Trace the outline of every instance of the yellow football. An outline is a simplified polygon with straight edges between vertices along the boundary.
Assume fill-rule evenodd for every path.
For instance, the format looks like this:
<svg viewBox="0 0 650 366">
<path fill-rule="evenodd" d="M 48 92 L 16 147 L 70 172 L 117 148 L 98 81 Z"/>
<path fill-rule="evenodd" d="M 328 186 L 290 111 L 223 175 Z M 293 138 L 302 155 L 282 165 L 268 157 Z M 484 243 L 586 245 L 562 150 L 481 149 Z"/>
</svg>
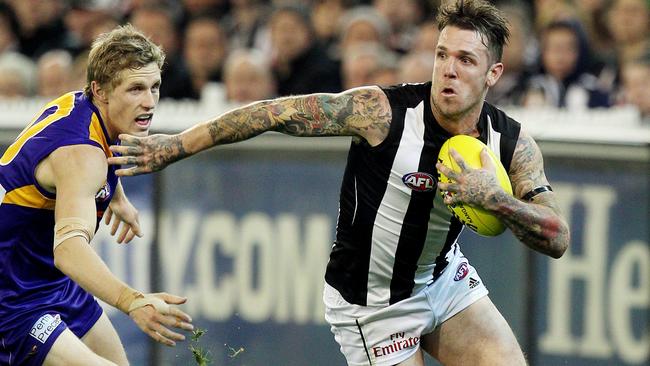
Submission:
<svg viewBox="0 0 650 366">
<path fill-rule="evenodd" d="M 473 168 L 482 168 L 480 153 L 486 147 L 493 164 L 496 168 L 496 176 L 503 190 L 512 195 L 512 187 L 507 172 L 497 157 L 492 150 L 479 140 L 473 137 L 465 135 L 456 135 L 447 140 L 442 146 L 437 160 L 457 173 L 461 170 L 449 152 L 450 148 L 456 150 L 463 158 L 467 165 Z M 505 230 L 505 226 L 496 216 L 481 208 L 461 203 L 450 205 L 447 206 L 457 219 L 472 230 L 484 236 L 495 236 L 500 234 Z M 451 182 L 451 180 L 439 171 L 438 174 L 438 181 L 446 183 Z M 445 191 L 440 191 L 440 195 L 452 194 Z"/>
</svg>

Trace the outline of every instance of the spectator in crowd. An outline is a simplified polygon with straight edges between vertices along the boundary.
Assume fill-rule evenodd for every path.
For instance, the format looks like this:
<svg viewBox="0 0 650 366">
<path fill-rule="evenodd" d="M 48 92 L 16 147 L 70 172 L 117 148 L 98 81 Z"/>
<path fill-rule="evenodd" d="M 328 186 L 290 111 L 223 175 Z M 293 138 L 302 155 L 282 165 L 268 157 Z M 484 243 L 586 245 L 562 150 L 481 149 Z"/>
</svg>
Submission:
<svg viewBox="0 0 650 366">
<path fill-rule="evenodd" d="M 20 27 L 19 33 L 20 45 L 20 52 L 25 55 L 34 59 L 38 57 L 49 50 L 63 47 L 65 39 L 65 29 L 62 19 L 63 14 L 65 10 L 65 3 L 59 0 L 7 0 L 7 2 L 13 9 L 17 17 Z"/>
<path fill-rule="evenodd" d="M 65 48 L 75 56 L 89 49 L 94 39 L 96 38 L 98 29 L 97 25 L 109 19 L 115 21 L 113 17 L 117 15 L 116 3 L 112 1 L 82 0 L 72 0 L 71 5 L 67 12 L 64 14 L 63 19 L 67 32 L 65 32 Z"/>
<path fill-rule="evenodd" d="M 223 18 L 223 25 L 228 37 L 230 48 L 261 48 L 266 41 L 265 15 L 267 12 L 267 7 L 262 0 L 231 0 L 231 7 L 230 12 Z"/>
<path fill-rule="evenodd" d="M 498 83 L 489 88 L 486 100 L 493 104 L 501 106 L 518 106 L 522 105 L 524 96 L 534 67 L 534 58 L 536 58 L 537 46 L 534 37 L 530 28 L 530 17 L 523 5 L 513 5 L 502 6 L 501 9 L 509 21 L 511 31 L 511 35 L 503 50 L 503 57 L 504 71 Z"/>
<path fill-rule="evenodd" d="M 589 51 L 586 38 L 578 23 L 571 21 L 557 21 L 548 25 L 543 31 L 541 37 L 541 72 L 531 78 L 524 100 L 525 106 L 550 106 L 571 109 L 580 109 L 600 107 L 608 107 L 610 103 L 608 94 L 599 88 L 596 77 L 586 71 L 589 59 Z"/>
<path fill-rule="evenodd" d="M 71 84 L 73 72 L 73 58 L 66 50 L 52 50 L 42 55 L 37 62 L 37 95 L 41 97 L 45 97 L 49 99 L 53 99 L 71 90 Z"/>
<path fill-rule="evenodd" d="M 353 48 L 360 44 L 377 43 L 389 48 L 388 40 L 390 36 L 390 25 L 386 19 L 375 8 L 368 6 L 359 6 L 346 11 L 340 21 L 339 46 L 342 59 L 349 48 Z"/>
<path fill-rule="evenodd" d="M 613 38 L 617 61 L 621 64 L 630 61 L 635 60 L 642 56 L 650 40 L 650 3 L 646 0 L 613 0 L 608 16 L 608 27 Z"/>
<path fill-rule="evenodd" d="M 334 49 L 338 40 L 338 23 L 335 19 L 341 19 L 347 8 L 348 0 L 317 0 L 314 5 L 311 12 L 311 19 L 316 37 L 321 44 L 325 46 L 328 51 Z"/>
<path fill-rule="evenodd" d="M 410 49 L 414 36 L 417 32 L 417 28 L 416 24 L 420 22 L 423 16 L 422 12 L 423 10 L 417 0 L 403 0 L 399 1 L 391 0 L 373 0 L 372 5 L 383 17 L 389 21 L 390 27 L 390 36 L 388 39 L 388 44 L 391 49 L 400 53 L 405 53 Z"/>
<path fill-rule="evenodd" d="M 642 121 L 646 126 L 650 126 L 650 93 L 648 88 L 650 84 L 650 48 L 645 55 L 635 60 L 629 61 L 622 65 L 622 87 L 621 89 L 622 103 L 632 105 L 638 109 L 640 113 Z"/>
<path fill-rule="evenodd" d="M 191 92 L 187 97 L 194 99 L 200 99 L 202 91 L 209 82 L 222 82 L 222 69 L 228 50 L 227 38 L 219 22 L 214 17 L 208 16 L 200 16 L 189 21 L 185 33 L 185 38 L 183 54 L 185 64 L 187 65 L 192 84 L 192 88 Z"/>
<path fill-rule="evenodd" d="M 329 57 L 324 48 L 316 41 L 307 12 L 302 8 L 291 6 L 283 6 L 275 9 L 271 16 L 269 23 L 272 66 L 278 85 L 278 95 L 305 94 L 319 92 L 336 92 L 341 90 L 341 86 L 339 70 L 339 65 Z"/>
<path fill-rule="evenodd" d="M 402 57 L 403 58 L 399 61 L 398 70 L 398 81 L 402 83 L 421 83 L 431 81 L 432 77 L 431 69 L 433 70 L 435 55 L 433 52 L 423 51 L 414 51 Z"/>
<path fill-rule="evenodd" d="M 437 25 L 434 21 L 430 20 L 422 23 L 418 26 L 418 30 L 414 36 L 413 43 L 412 41 L 410 52 L 426 52 L 435 53 L 438 40 L 439 32 Z"/>
<path fill-rule="evenodd" d="M 376 43 L 364 43 L 350 49 L 345 53 L 342 64 L 342 76 L 344 89 L 349 89 L 362 86 L 378 85 L 387 86 L 398 83 L 397 70 L 397 57 L 393 52 Z"/>
<path fill-rule="evenodd" d="M 234 103 L 244 103 L 271 98 L 275 96 L 275 83 L 269 63 L 259 51 L 251 49 L 237 49 L 230 54 L 226 60 L 224 68 L 224 81 L 227 101 Z"/>
<path fill-rule="evenodd" d="M 600 56 L 606 54 L 611 46 L 611 35 L 607 26 L 606 16 L 609 0 L 575 0 L 576 13 L 587 34 L 592 49 L 596 55 Z"/>
<path fill-rule="evenodd" d="M 0 99 L 10 99 L 24 97 L 29 97 L 33 95 L 34 85 L 35 66 L 33 61 L 29 58 L 18 52 L 5 52 L 0 57 Z"/>
<path fill-rule="evenodd" d="M 227 0 L 182 0 L 183 7 L 188 15 L 189 19 L 199 16 L 205 15 L 209 14 L 216 17 L 220 17 L 227 12 L 229 3 Z"/>
<path fill-rule="evenodd" d="M 160 93 L 160 98 L 184 99 L 193 94 L 193 87 L 189 72 L 179 51 L 179 36 L 173 15 L 170 9 L 161 5 L 144 5 L 134 9 L 130 14 L 130 20 L 131 24 L 140 30 L 165 51 L 166 55 L 165 64 L 162 71 L 162 77 L 165 82 L 161 84 Z"/>
<path fill-rule="evenodd" d="M 6 3 L 0 3 L 0 53 L 8 51 L 17 51 L 19 46 L 18 40 L 19 26 L 18 22 L 12 9 Z"/>
<path fill-rule="evenodd" d="M 70 79 L 71 90 L 80 90 L 84 88 L 86 82 L 88 57 L 89 57 L 89 50 L 81 53 L 74 57 Z"/>
</svg>

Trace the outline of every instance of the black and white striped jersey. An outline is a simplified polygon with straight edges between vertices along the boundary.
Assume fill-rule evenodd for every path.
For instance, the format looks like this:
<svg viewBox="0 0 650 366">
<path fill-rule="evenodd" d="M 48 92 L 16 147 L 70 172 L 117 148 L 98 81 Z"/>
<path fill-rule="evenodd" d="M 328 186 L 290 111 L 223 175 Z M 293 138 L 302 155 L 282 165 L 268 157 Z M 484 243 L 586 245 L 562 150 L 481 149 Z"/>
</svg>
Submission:
<svg viewBox="0 0 650 366">
<path fill-rule="evenodd" d="M 455 244 L 463 225 L 453 217 L 436 191 L 437 179 L 436 161 L 441 145 L 452 136 L 437 123 L 431 111 L 430 100 L 431 82 L 422 84 L 407 84 L 383 89 L 390 102 L 392 113 L 392 120 L 388 136 L 380 145 L 373 147 L 362 141 L 352 141 L 341 188 L 336 239 L 330 257 L 325 278 L 327 283 L 338 290 L 347 302 L 365 306 L 385 306 L 409 297 L 436 279 L 447 265 L 446 255 Z M 480 139 L 492 149 L 508 172 L 521 125 L 490 104 L 484 103 L 478 124 Z"/>
</svg>

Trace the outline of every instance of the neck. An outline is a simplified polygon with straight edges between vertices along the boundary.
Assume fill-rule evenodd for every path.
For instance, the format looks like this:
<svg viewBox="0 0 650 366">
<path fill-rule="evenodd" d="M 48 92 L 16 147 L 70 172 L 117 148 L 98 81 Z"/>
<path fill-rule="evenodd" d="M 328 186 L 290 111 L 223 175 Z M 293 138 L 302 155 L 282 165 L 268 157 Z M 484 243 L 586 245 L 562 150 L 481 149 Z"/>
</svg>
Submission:
<svg viewBox="0 0 650 366">
<path fill-rule="evenodd" d="M 92 104 L 96 107 L 99 112 L 100 118 L 104 125 L 109 136 L 108 136 L 111 141 L 117 140 L 116 134 L 112 131 L 110 122 L 108 118 L 107 108 L 106 104 L 99 101 L 95 98 L 92 99 Z"/>
<path fill-rule="evenodd" d="M 479 137 L 479 133 L 477 126 L 481 112 L 485 95 L 476 104 L 476 105 L 467 110 L 454 115 L 446 115 L 441 112 L 434 103 L 432 98 L 431 103 L 431 107 L 433 115 L 440 126 L 452 135 L 467 135 L 475 137 Z"/>
</svg>

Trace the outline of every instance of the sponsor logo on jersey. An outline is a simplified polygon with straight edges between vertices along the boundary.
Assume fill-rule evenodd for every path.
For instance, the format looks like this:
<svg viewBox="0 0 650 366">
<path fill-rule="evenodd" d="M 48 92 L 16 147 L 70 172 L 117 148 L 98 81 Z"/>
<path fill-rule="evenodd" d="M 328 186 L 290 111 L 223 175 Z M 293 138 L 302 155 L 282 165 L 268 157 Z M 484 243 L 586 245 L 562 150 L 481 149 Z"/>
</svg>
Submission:
<svg viewBox="0 0 650 366">
<path fill-rule="evenodd" d="M 480 284 L 480 280 L 476 279 L 472 277 L 470 277 L 469 280 L 469 287 L 470 289 L 474 289 L 476 287 Z"/>
<path fill-rule="evenodd" d="M 463 262 L 461 263 L 460 263 L 456 270 L 455 276 L 454 277 L 454 281 L 459 281 L 465 278 L 469 272 L 469 267 L 467 262 Z"/>
<path fill-rule="evenodd" d="M 106 182 L 103 187 L 99 190 L 94 199 L 98 202 L 102 202 L 107 200 L 110 196 L 110 187 L 108 183 L 109 182 Z"/>
<path fill-rule="evenodd" d="M 45 314 L 36 321 L 30 331 L 30 335 L 42 343 L 45 343 L 54 330 L 61 324 L 61 319 L 59 314 L 54 315 Z"/>
<path fill-rule="evenodd" d="M 432 191 L 435 187 L 435 182 L 434 177 L 430 174 L 422 172 L 414 172 L 406 174 L 402 177 L 402 181 L 406 186 L 415 191 L 422 192 Z"/>
</svg>

